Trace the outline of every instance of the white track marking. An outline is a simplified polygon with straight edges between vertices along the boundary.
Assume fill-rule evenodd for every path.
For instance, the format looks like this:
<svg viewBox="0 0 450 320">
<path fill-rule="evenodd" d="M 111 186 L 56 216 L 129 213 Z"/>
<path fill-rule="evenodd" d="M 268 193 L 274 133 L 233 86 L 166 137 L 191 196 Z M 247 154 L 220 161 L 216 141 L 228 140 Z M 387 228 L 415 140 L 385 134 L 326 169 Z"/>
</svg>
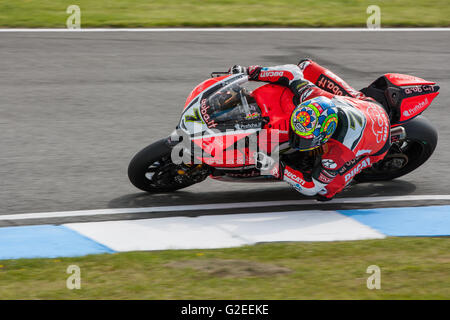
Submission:
<svg viewBox="0 0 450 320">
<path fill-rule="evenodd" d="M 200 210 L 233 209 L 242 208 L 256 208 L 272 206 L 303 205 L 316 205 L 319 207 L 325 204 L 339 204 L 362 203 L 392 202 L 401 201 L 415 201 L 438 200 L 450 200 L 450 195 L 411 195 L 407 196 L 394 196 L 372 197 L 337 198 L 327 202 L 319 202 L 315 200 L 292 200 L 270 201 L 252 202 L 222 203 L 191 205 L 165 206 L 157 207 L 126 208 L 68 211 L 31 213 L 0 215 L 0 221 L 9 220 L 40 219 L 44 219 L 70 217 L 91 216 L 98 215 L 112 215 L 136 213 L 169 212 L 191 211 Z"/>
<path fill-rule="evenodd" d="M 77 33 L 82 32 L 413 32 L 424 31 L 428 32 L 433 31 L 450 31 L 450 28 L 383 28 L 379 29 L 357 28 L 87 28 L 83 29 L 45 28 L 13 28 L 9 29 L 0 29 L 0 32 L 67 32 L 71 33 L 73 32 Z"/>
<path fill-rule="evenodd" d="M 353 219 L 333 211 L 298 211 L 250 214 L 203 216 L 194 219 L 186 217 L 177 217 L 150 219 L 98 222 L 71 223 L 63 225 L 116 251 L 156 250 L 175 249 L 204 249 L 232 247 L 263 242 L 294 241 L 329 241 L 375 239 L 386 238 L 383 234 Z"/>
</svg>

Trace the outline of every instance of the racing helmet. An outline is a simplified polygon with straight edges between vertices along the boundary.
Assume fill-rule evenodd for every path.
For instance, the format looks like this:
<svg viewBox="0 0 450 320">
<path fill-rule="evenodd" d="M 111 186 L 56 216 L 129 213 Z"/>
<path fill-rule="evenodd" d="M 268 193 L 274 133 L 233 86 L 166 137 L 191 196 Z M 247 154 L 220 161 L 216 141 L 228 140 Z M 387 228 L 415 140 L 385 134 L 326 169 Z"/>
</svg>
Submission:
<svg viewBox="0 0 450 320">
<path fill-rule="evenodd" d="M 323 97 L 317 97 L 306 101 L 297 106 L 293 111 L 290 118 L 289 143 L 291 147 L 300 151 L 306 151 L 314 149 L 326 143 L 336 130 L 338 123 L 337 109 L 335 104 L 329 98 Z"/>
</svg>

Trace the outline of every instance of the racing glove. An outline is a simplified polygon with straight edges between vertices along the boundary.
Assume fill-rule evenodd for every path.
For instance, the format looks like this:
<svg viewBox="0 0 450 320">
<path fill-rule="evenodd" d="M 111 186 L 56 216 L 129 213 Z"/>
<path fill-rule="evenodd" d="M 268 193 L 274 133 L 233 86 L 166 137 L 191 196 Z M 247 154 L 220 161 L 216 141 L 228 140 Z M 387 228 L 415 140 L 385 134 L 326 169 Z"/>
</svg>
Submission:
<svg viewBox="0 0 450 320">
<path fill-rule="evenodd" d="M 228 73 L 231 74 L 236 74 L 241 73 L 248 74 L 248 68 L 238 65 L 234 65 L 233 67 L 229 68 Z"/>
<path fill-rule="evenodd" d="M 234 65 L 233 67 L 229 68 L 228 73 L 231 74 L 243 73 L 249 75 L 250 80 L 255 80 L 255 81 L 259 80 L 258 77 L 262 67 L 258 66 L 252 66 L 246 67 L 238 65 Z"/>
</svg>

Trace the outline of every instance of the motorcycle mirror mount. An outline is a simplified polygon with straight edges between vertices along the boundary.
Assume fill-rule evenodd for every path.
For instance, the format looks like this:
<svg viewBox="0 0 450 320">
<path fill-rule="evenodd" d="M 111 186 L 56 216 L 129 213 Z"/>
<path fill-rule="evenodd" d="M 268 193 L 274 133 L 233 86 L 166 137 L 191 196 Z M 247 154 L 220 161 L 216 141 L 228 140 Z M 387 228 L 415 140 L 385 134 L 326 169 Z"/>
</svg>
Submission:
<svg viewBox="0 0 450 320">
<path fill-rule="evenodd" d="M 230 72 L 220 71 L 218 72 L 212 72 L 211 74 L 211 78 L 214 78 L 219 77 L 224 75 L 228 75 L 229 73 Z"/>
</svg>

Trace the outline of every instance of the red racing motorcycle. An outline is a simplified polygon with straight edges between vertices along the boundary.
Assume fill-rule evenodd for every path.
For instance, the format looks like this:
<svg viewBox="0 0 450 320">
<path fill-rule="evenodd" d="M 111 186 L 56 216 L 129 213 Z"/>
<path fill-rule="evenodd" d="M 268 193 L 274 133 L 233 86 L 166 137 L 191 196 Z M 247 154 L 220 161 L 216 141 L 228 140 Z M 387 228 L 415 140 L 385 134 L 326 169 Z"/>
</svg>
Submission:
<svg viewBox="0 0 450 320">
<path fill-rule="evenodd" d="M 245 86 L 248 81 L 248 75 L 216 72 L 211 77 L 194 88 L 187 99 L 179 122 L 175 130 L 170 136 L 154 142 L 136 154 L 129 164 L 128 175 L 131 182 L 135 187 L 148 192 L 171 192 L 201 182 L 208 177 L 222 181 L 245 182 L 279 181 L 255 165 L 257 155 L 260 151 L 269 154 L 277 153 L 279 160 L 289 164 L 293 164 L 303 172 L 308 173 L 320 158 L 320 150 L 301 152 L 290 148 L 288 143 L 289 135 L 289 117 L 295 106 L 293 100 L 294 96 L 289 88 L 273 84 L 265 84 L 250 92 Z M 385 181 L 403 176 L 418 168 L 430 158 L 437 144 L 437 131 L 430 121 L 421 115 L 438 94 L 439 87 L 435 83 L 409 75 L 389 73 L 382 76 L 360 91 L 383 106 L 389 115 L 391 123 L 391 147 L 384 159 L 367 168 L 356 166 L 358 159 L 346 165 L 343 172 L 351 171 L 356 182 Z"/>
</svg>

